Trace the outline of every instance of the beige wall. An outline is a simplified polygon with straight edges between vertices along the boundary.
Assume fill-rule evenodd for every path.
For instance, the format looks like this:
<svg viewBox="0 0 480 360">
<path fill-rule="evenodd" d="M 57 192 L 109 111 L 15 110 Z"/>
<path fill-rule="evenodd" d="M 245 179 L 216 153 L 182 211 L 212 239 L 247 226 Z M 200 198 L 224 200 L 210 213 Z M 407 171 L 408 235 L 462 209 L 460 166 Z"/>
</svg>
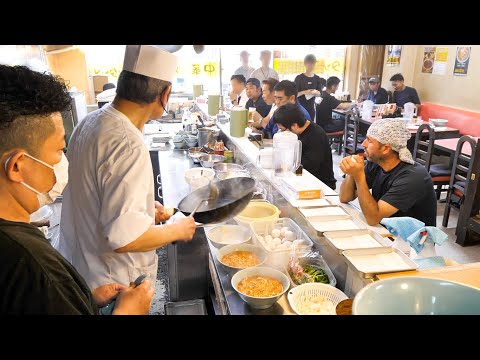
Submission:
<svg viewBox="0 0 480 360">
<path fill-rule="evenodd" d="M 422 102 L 429 102 L 466 110 L 480 112 L 480 45 L 473 45 L 467 76 L 454 76 L 453 73 L 457 45 L 450 46 L 444 45 L 404 45 L 402 48 L 402 56 L 399 66 L 390 67 L 385 65 L 382 80 L 382 86 L 388 90 L 392 90 L 389 79 L 394 73 L 401 72 L 405 78 L 406 85 L 415 87 Z M 421 72 L 424 47 L 428 46 L 445 47 L 449 48 L 447 64 L 445 75 L 436 75 Z"/>
<path fill-rule="evenodd" d="M 405 84 L 408 86 L 412 86 L 414 79 L 415 60 L 417 55 L 417 50 L 418 46 L 407 45 L 403 45 L 401 53 L 400 64 L 397 66 L 386 66 L 388 48 L 388 44 L 385 48 L 384 65 L 382 77 L 382 85 L 387 91 L 389 90 L 393 91 L 389 80 L 391 76 L 397 73 L 401 73 L 405 79 Z M 420 96 L 422 101 L 421 94 Z"/>
<path fill-rule="evenodd" d="M 91 104 L 90 97 L 88 73 L 85 55 L 79 48 L 74 48 L 70 50 L 62 52 L 47 53 L 47 58 L 50 69 L 56 75 L 58 75 L 67 81 L 69 88 L 76 87 L 78 91 L 86 93 L 85 94 L 87 104 Z"/>
<path fill-rule="evenodd" d="M 351 95 L 354 100 L 357 97 L 358 91 L 358 81 L 359 79 L 360 65 L 361 45 L 349 45 L 346 50 L 345 73 L 344 80 L 343 91 L 348 91 Z"/>
</svg>

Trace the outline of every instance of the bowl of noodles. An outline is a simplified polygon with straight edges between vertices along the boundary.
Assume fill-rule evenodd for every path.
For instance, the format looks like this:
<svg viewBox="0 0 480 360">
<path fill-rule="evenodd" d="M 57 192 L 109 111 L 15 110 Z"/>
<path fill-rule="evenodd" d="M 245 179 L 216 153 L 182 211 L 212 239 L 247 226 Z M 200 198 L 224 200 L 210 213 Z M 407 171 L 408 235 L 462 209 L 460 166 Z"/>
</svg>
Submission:
<svg viewBox="0 0 480 360">
<path fill-rule="evenodd" d="M 232 286 L 242 299 L 251 307 L 257 309 L 266 309 L 274 305 L 285 292 L 289 289 L 290 283 L 288 277 L 280 271 L 269 267 L 251 267 L 238 271 L 231 279 Z"/>
<path fill-rule="evenodd" d="M 259 246 L 248 244 L 233 244 L 222 247 L 217 253 L 217 258 L 220 263 L 229 270 L 236 271 L 251 267 L 260 266 L 267 260 L 267 254 L 265 250 Z"/>
</svg>

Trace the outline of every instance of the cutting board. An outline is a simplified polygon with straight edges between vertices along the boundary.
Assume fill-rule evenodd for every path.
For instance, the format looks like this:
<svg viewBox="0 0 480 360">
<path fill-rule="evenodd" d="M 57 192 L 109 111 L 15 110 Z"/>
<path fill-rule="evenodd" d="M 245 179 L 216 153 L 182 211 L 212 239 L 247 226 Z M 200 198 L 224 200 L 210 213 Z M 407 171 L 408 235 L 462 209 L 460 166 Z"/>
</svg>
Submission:
<svg viewBox="0 0 480 360">
<path fill-rule="evenodd" d="M 446 280 L 456 282 L 475 287 L 480 288 L 480 262 L 444 267 L 413 271 L 392 273 L 377 275 L 376 278 L 378 280 L 401 276 L 413 276 L 433 278 Z"/>
</svg>

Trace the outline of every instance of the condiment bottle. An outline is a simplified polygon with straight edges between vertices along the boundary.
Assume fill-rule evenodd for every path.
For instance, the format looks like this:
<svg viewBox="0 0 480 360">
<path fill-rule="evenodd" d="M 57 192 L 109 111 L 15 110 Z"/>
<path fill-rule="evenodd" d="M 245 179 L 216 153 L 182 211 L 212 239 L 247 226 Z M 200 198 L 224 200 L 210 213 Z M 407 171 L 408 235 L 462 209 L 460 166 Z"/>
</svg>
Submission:
<svg viewBox="0 0 480 360">
<path fill-rule="evenodd" d="M 224 155 L 224 145 L 222 140 L 215 142 L 214 150 L 214 154 L 219 155 Z"/>
</svg>

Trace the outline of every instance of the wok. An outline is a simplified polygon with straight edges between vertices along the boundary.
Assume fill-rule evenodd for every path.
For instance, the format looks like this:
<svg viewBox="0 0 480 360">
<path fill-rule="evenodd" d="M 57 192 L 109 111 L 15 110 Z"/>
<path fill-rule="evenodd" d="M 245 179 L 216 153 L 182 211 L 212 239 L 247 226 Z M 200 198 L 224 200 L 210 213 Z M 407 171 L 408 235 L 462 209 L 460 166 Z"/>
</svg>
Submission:
<svg viewBox="0 0 480 360">
<path fill-rule="evenodd" d="M 242 211 L 250 201 L 255 190 L 255 179 L 243 177 L 237 177 L 219 181 L 215 183 L 219 191 L 218 196 L 215 200 L 205 201 L 202 203 L 194 215 L 194 219 L 198 223 L 206 224 L 222 222 L 227 220 L 233 217 Z M 196 208 L 201 201 L 209 198 L 210 191 L 209 186 L 205 186 L 194 191 L 182 199 L 178 205 L 178 210 L 187 216 Z"/>
</svg>

